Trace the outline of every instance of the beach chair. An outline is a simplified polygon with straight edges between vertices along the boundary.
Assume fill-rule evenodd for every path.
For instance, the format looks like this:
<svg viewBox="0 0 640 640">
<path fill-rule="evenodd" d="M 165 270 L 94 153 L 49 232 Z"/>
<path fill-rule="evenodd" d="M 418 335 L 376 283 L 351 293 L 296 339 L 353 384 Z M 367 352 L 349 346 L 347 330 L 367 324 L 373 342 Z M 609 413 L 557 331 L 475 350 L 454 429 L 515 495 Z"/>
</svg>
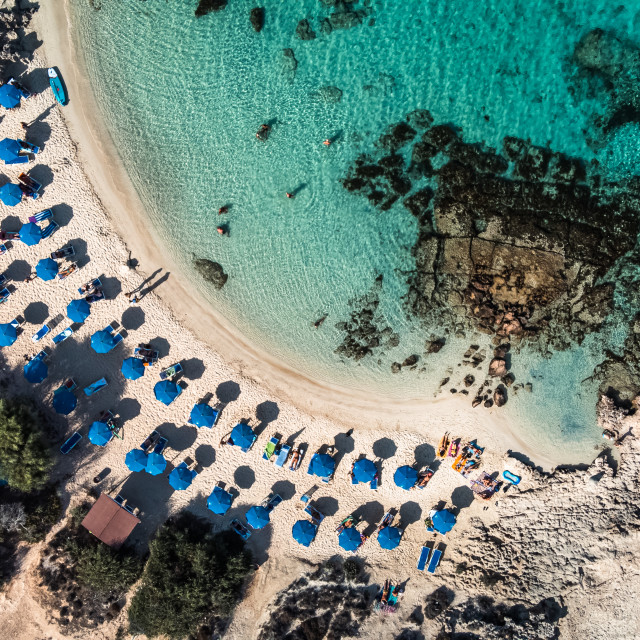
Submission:
<svg viewBox="0 0 640 640">
<path fill-rule="evenodd" d="M 19 232 L 17 231 L 0 231 L 0 239 L 8 241 L 12 240 L 16 240 L 20 238 Z"/>
<path fill-rule="evenodd" d="M 42 231 L 41 235 L 41 239 L 45 239 L 51 236 L 59 227 L 58 222 L 57 224 L 52 218 L 47 225 Z"/>
<path fill-rule="evenodd" d="M 370 488 L 373 490 L 377 490 L 379 483 L 379 475 L 377 472 L 376 474 L 370 483 Z"/>
<path fill-rule="evenodd" d="M 75 255 L 75 248 L 71 245 L 62 248 L 50 254 L 51 259 L 56 260 L 61 259 L 65 259 L 74 255 Z"/>
<path fill-rule="evenodd" d="M 35 343 L 39 342 L 42 338 L 43 338 L 50 332 L 50 328 L 48 324 L 44 324 L 32 337 L 32 341 Z"/>
<path fill-rule="evenodd" d="M 291 449 L 290 445 L 284 444 L 280 449 L 280 450 L 275 461 L 275 465 L 282 468 L 286 462 L 289 456 Z"/>
<path fill-rule="evenodd" d="M 153 446 L 154 446 L 158 438 L 160 437 L 158 432 L 154 429 L 147 437 L 143 442 L 140 447 L 145 453 Z"/>
<path fill-rule="evenodd" d="M 272 494 L 265 502 L 265 508 L 270 512 L 284 500 L 279 494 Z"/>
<path fill-rule="evenodd" d="M 34 215 L 35 216 L 30 216 L 28 219 L 30 223 L 39 223 L 52 218 L 53 216 L 53 211 L 50 209 L 46 209 Z"/>
<path fill-rule="evenodd" d="M 108 385 L 107 379 L 103 377 L 90 385 L 84 388 L 84 392 L 86 396 L 90 396 L 96 393 Z"/>
<path fill-rule="evenodd" d="M 20 317 L 17 317 L 8 323 L 16 329 L 19 329 L 22 324 L 23 324 L 24 320 L 23 318 L 21 321 Z"/>
<path fill-rule="evenodd" d="M 68 438 L 60 448 L 61 453 L 64 455 L 68 454 L 76 445 L 82 438 L 82 435 L 77 431 Z"/>
<path fill-rule="evenodd" d="M 23 150 L 35 155 L 39 153 L 40 149 L 39 147 L 33 144 L 21 139 L 17 139 L 18 144 L 20 145 Z"/>
<path fill-rule="evenodd" d="M 18 177 L 18 185 L 22 191 L 25 196 L 37 199 L 42 188 L 42 185 L 26 173 L 21 173 Z"/>
<path fill-rule="evenodd" d="M 378 531 L 379 531 L 388 526 L 392 525 L 394 519 L 394 515 L 390 511 L 386 513 L 385 514 L 381 523 L 378 527 Z"/>
<path fill-rule="evenodd" d="M 3 255 L 9 251 L 12 245 L 10 244 L 12 243 L 4 243 L 0 244 L 0 255 Z"/>
<path fill-rule="evenodd" d="M 125 500 L 123 496 L 119 494 L 113 500 L 120 506 L 124 508 Z"/>
<path fill-rule="evenodd" d="M 99 278 L 95 278 L 82 286 L 77 290 L 81 295 L 85 295 L 102 286 L 102 284 Z"/>
<path fill-rule="evenodd" d="M 122 333 L 116 333 L 114 336 L 114 346 L 123 341 L 124 337 Z"/>
<path fill-rule="evenodd" d="M 65 279 L 77 270 L 78 268 L 77 264 L 72 262 L 64 269 L 60 271 L 57 275 L 58 279 L 63 280 Z"/>
<path fill-rule="evenodd" d="M 339 535 L 346 528 L 353 527 L 357 524 L 355 519 L 353 515 L 349 515 L 340 523 L 336 529 L 336 531 Z"/>
<path fill-rule="evenodd" d="M 417 567 L 419 571 L 423 572 L 427 563 L 431 552 L 431 548 L 427 546 L 423 546 L 418 560 Z"/>
<path fill-rule="evenodd" d="M 5 287 L 5 288 L 0 291 L 0 303 L 5 302 L 11 294 L 11 293 L 8 288 Z"/>
<path fill-rule="evenodd" d="M 302 445 L 293 449 L 291 461 L 289 468 L 292 471 L 297 471 L 301 463 L 305 453 L 305 449 Z"/>
<path fill-rule="evenodd" d="M 443 552 L 439 549 L 434 549 L 432 554 L 431 559 L 428 565 L 427 570 L 428 573 L 434 574 L 437 568 Z"/>
<path fill-rule="evenodd" d="M 102 300 L 107 299 L 102 289 L 98 289 L 93 293 L 85 296 L 85 300 L 90 304 L 92 304 Z"/>
<path fill-rule="evenodd" d="M 32 94 L 23 86 L 16 81 L 12 76 L 6 83 L 15 87 L 18 91 L 23 99 L 28 99 Z"/>
<path fill-rule="evenodd" d="M 317 510 L 312 504 L 308 504 L 304 510 L 311 518 L 313 524 L 318 525 L 322 522 L 325 517 L 322 513 Z"/>
<path fill-rule="evenodd" d="M 6 275 L 2 274 L 0 274 L 0 287 L 4 285 L 6 283 L 7 279 Z"/>
<path fill-rule="evenodd" d="M 160 379 L 163 380 L 169 379 L 170 380 L 176 376 L 183 371 L 183 369 L 180 363 L 177 363 L 165 369 L 160 372 Z"/>
<path fill-rule="evenodd" d="M 52 338 L 54 344 L 58 344 L 65 340 L 73 334 L 73 330 L 72 327 L 67 327 L 61 332 L 56 335 Z"/>
<path fill-rule="evenodd" d="M 272 437 L 267 444 L 263 453 L 263 459 L 268 460 L 272 457 L 275 452 L 276 448 L 279 443 L 279 437 Z"/>
<path fill-rule="evenodd" d="M 245 526 L 237 519 L 233 519 L 230 525 L 232 530 L 242 537 L 245 541 L 249 539 L 251 535 L 251 531 Z"/>
<path fill-rule="evenodd" d="M 168 439 L 163 437 L 159 437 L 159 438 L 153 449 L 153 453 L 162 454 L 168 442 Z"/>
</svg>

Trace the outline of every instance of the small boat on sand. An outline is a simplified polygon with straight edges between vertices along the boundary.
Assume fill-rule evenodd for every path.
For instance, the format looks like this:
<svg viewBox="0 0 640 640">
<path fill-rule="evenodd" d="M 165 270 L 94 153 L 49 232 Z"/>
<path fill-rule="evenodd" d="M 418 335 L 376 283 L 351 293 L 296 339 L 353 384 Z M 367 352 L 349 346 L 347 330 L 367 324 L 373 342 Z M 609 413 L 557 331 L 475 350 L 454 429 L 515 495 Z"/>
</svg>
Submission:
<svg viewBox="0 0 640 640">
<path fill-rule="evenodd" d="M 60 76 L 58 74 L 55 68 L 51 67 L 52 68 L 48 68 L 48 74 L 51 87 L 56 98 L 58 102 L 62 105 L 66 105 L 68 101 L 68 97 Z"/>
</svg>

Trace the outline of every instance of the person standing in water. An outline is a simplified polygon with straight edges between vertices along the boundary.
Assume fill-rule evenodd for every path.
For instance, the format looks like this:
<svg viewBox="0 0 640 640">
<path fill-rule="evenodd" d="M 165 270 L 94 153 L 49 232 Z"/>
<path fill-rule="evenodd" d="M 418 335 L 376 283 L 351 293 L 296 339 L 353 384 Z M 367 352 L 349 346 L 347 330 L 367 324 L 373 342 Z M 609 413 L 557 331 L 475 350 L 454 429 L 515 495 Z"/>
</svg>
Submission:
<svg viewBox="0 0 640 640">
<path fill-rule="evenodd" d="M 286 193 L 286 197 L 292 199 L 295 197 L 294 194 L 287 192 Z"/>
</svg>

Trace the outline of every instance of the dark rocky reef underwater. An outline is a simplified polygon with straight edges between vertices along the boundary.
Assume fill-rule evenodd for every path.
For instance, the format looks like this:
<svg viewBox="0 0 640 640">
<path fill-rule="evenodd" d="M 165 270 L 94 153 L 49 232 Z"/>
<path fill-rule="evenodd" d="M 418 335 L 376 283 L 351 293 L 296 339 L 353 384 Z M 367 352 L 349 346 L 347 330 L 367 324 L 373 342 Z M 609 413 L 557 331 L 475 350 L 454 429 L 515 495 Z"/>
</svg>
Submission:
<svg viewBox="0 0 640 640">
<path fill-rule="evenodd" d="M 193 263 L 196 270 L 204 280 L 211 284 L 217 289 L 221 289 L 228 280 L 228 274 L 225 273 L 223 267 L 217 262 L 202 258 L 194 258 Z"/>
<path fill-rule="evenodd" d="M 640 296 L 636 293 L 640 267 L 637 237 L 640 230 L 640 180 L 611 184 L 581 160 L 513 137 L 505 137 L 500 151 L 464 141 L 460 130 L 449 124 L 435 124 L 428 111 L 418 109 L 387 129 L 377 142 L 372 153 L 360 155 L 341 182 L 346 189 L 363 196 L 382 213 L 399 201 L 418 222 L 418 235 L 412 250 L 416 268 L 408 277 L 407 313 L 426 327 L 447 326 L 462 338 L 467 330 L 492 335 L 496 344 L 506 341 L 535 345 L 543 352 L 565 349 L 584 340 L 587 334 L 600 331 L 611 318 L 629 327 L 629 336 L 624 354 L 616 354 L 628 380 L 639 373 Z"/>
<path fill-rule="evenodd" d="M 223 10 L 227 5 L 227 0 L 199 0 L 198 6 L 195 10 L 196 17 L 200 17 L 206 15 L 211 12 Z"/>
</svg>

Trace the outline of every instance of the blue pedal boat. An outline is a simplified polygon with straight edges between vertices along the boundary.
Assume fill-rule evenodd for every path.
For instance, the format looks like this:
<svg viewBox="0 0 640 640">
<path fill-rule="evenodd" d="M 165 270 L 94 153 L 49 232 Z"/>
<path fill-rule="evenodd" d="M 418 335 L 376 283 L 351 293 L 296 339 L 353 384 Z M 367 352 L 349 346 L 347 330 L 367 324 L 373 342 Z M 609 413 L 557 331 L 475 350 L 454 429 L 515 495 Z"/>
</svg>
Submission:
<svg viewBox="0 0 640 640">
<path fill-rule="evenodd" d="M 68 97 L 64 86 L 61 78 L 58 74 L 55 68 L 51 67 L 52 68 L 48 68 L 48 74 L 51 87 L 56 98 L 58 102 L 62 105 L 66 105 L 68 101 Z"/>
</svg>

